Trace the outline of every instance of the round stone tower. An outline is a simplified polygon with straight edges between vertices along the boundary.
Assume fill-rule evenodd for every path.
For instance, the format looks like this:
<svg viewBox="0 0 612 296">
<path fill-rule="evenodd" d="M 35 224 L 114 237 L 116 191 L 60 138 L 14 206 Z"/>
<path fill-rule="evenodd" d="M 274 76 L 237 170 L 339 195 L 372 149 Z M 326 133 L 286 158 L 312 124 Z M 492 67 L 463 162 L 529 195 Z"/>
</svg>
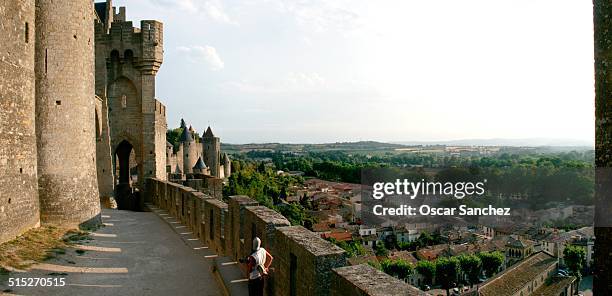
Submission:
<svg viewBox="0 0 612 296">
<path fill-rule="evenodd" d="M 94 68 L 94 9 L 92 0 L 75 0 L 58 2 L 50 0 L 36 0 L 36 7 L 36 126 L 38 157 L 39 196 L 42 222 L 67 226 L 100 224 L 100 209 L 99 194 L 96 171 Z"/>
<path fill-rule="evenodd" d="M 220 177 L 220 139 L 214 136 L 212 130 L 209 125 L 202 138 L 203 148 L 204 162 L 209 165 L 211 175 L 218 178 Z"/>
<path fill-rule="evenodd" d="M 39 208 L 37 186 L 37 178 L 35 124 L 35 77 L 34 73 L 35 27 L 35 0 L 22 0 L 20 1 L 0 1 L 0 144 L 0 201 L 0 243 L 13 238 L 28 229 L 36 226 L 39 222 Z"/>
<path fill-rule="evenodd" d="M 223 156 L 223 162 L 224 178 L 229 178 L 231 174 L 231 161 L 227 153 L 224 153 Z"/>
<path fill-rule="evenodd" d="M 190 129 L 184 127 L 180 140 L 183 145 L 183 173 L 188 174 L 193 172 L 193 168 L 196 163 L 198 158 L 197 151 L 197 144 Z"/>
</svg>

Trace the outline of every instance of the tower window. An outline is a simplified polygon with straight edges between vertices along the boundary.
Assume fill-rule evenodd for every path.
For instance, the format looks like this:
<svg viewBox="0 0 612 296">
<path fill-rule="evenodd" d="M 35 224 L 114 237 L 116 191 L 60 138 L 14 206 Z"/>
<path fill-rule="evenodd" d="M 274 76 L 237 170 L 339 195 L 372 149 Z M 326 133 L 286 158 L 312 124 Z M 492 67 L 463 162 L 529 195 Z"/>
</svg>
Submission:
<svg viewBox="0 0 612 296">
<path fill-rule="evenodd" d="M 62 101 L 61 103 L 61 100 L 58 100 L 55 102 L 57 106 L 61 105 Z"/>
<path fill-rule="evenodd" d="M 19 171 L 21 175 L 23 172 L 23 168 L 20 168 Z"/>
<path fill-rule="evenodd" d="M 29 23 L 27 22 L 25 22 L 25 42 L 28 43 L 29 43 Z"/>
<path fill-rule="evenodd" d="M 47 74 L 48 66 L 48 51 L 49 50 L 45 49 L 45 74 Z"/>
</svg>

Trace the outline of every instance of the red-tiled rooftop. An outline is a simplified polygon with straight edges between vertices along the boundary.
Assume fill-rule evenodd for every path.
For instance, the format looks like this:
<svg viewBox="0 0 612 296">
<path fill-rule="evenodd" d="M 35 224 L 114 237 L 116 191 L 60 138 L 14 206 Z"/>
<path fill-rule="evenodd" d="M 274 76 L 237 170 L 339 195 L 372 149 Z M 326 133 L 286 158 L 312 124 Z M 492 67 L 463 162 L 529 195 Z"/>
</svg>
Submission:
<svg viewBox="0 0 612 296">
<path fill-rule="evenodd" d="M 480 291 L 480 296 L 512 296 L 516 293 L 528 283 L 537 278 L 537 277 L 548 269 L 557 264 L 558 260 L 554 257 L 544 252 L 539 252 L 499 274 L 481 286 Z"/>
<path fill-rule="evenodd" d="M 352 239 L 352 234 L 349 232 L 333 232 L 329 233 L 325 233 L 321 234 L 321 237 L 325 239 L 329 238 L 333 238 L 338 241 L 351 241 Z"/>
</svg>

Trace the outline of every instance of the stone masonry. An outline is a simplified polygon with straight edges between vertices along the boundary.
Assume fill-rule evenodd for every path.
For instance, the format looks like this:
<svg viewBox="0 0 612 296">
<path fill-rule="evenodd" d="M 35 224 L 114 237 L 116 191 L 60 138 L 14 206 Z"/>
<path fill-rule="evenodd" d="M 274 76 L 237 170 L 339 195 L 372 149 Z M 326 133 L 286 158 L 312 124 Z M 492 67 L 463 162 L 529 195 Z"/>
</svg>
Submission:
<svg viewBox="0 0 612 296">
<path fill-rule="evenodd" d="M 129 167 L 136 167 L 138 172 L 137 188 L 147 176 L 165 179 L 166 109 L 155 97 L 155 76 L 163 60 L 163 26 L 160 22 L 149 20 L 142 21 L 138 29 L 125 19 L 125 8 L 115 9 L 110 1 L 95 4 L 89 0 L 59 1 L 49 0 L 22 0 L 0 2 L 0 243 L 12 239 L 30 228 L 46 223 L 72 227 L 100 224 L 100 198 L 108 200 L 114 193 L 119 174 L 115 174 L 119 146 L 127 164 L 121 172 L 130 179 Z"/>
<path fill-rule="evenodd" d="M 150 20 L 140 21 L 140 28 L 135 28 L 131 21 L 126 21 L 126 9 L 122 7 L 118 11 L 112 4 L 112 0 L 104 2 L 95 4 L 96 19 L 95 26 L 95 93 L 107 106 L 109 127 L 110 151 L 98 151 L 105 155 L 112 154 L 112 163 L 121 170 L 127 170 L 135 165 L 137 169 L 138 180 L 134 187 L 140 188 L 144 179 L 148 177 L 166 179 L 166 107 L 155 96 L 155 86 L 156 74 L 163 61 L 163 26 L 161 22 Z M 126 173 L 123 179 L 120 173 L 114 176 L 115 184 L 126 184 L 131 187 L 131 173 Z M 127 158 L 133 149 L 136 164 L 132 164 Z M 113 178 L 114 170 L 102 173 L 107 175 L 103 179 Z"/>
<path fill-rule="evenodd" d="M 389 295 L 406 296 L 410 296 L 427 295 L 427 293 L 419 290 L 414 287 L 402 282 L 398 282 L 395 278 L 367 264 L 359 264 L 361 265 L 341 267 L 333 269 L 331 285 L 331 295 L 336 296 L 364 296 L 368 295 L 375 296 L 385 296 Z"/>
<path fill-rule="evenodd" d="M 250 254 L 252 237 L 257 236 L 262 240 L 262 246 L 268 250 L 274 258 L 271 271 L 266 284 L 265 295 L 348 295 L 397 295 L 392 293 L 384 294 L 386 292 L 401 291 L 400 295 L 428 295 L 428 294 L 368 266 L 346 266 L 347 262 L 344 250 L 323 239 L 318 235 L 300 226 L 289 226 L 289 222 L 281 215 L 268 208 L 258 205 L 257 202 L 247 196 L 233 196 L 229 198 L 229 204 L 179 184 L 157 179 L 146 179 L 145 198 L 158 207 L 168 211 L 170 215 L 179 219 L 205 244 L 219 256 L 227 256 L 234 260 L 243 259 L 246 254 Z"/>
<path fill-rule="evenodd" d="M 54 0 L 37 0 L 36 5 L 36 29 L 35 64 L 36 86 L 36 121 L 38 180 L 39 196 L 41 212 L 41 222 L 75 226 L 85 223 L 99 224 L 100 220 L 99 194 L 96 167 L 94 73 L 93 6 L 90 0 L 77 0 L 64 2 L 60 5 Z"/>
<path fill-rule="evenodd" d="M 35 85 L 34 62 L 35 38 L 35 0 L 24 0 L 22 1 L 3 1 L 0 5 L 0 146 L 0 242 L 10 239 L 39 224 L 39 205 L 38 196 L 35 121 Z"/>
</svg>

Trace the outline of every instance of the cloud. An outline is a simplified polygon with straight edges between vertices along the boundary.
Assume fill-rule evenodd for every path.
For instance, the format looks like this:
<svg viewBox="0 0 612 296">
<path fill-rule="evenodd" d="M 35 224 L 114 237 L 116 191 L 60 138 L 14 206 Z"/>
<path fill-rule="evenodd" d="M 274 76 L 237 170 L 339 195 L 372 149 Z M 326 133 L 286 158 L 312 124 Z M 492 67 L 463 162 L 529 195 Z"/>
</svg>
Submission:
<svg viewBox="0 0 612 296">
<path fill-rule="evenodd" d="M 238 23 L 230 18 L 228 14 L 225 11 L 222 5 L 219 1 L 206 1 L 203 6 L 203 10 L 209 18 L 216 22 L 226 24 L 237 25 Z"/>
<path fill-rule="evenodd" d="M 374 86 L 362 81 L 347 79 L 339 79 L 329 80 L 315 72 L 291 72 L 284 77 L 277 79 L 240 80 L 226 81 L 219 85 L 219 90 L 226 95 L 243 94 L 250 96 L 263 96 L 270 99 L 274 98 L 290 96 L 294 99 L 301 97 L 311 101 L 316 99 L 325 100 L 331 96 L 337 101 L 341 101 L 345 99 L 355 102 L 363 98 L 371 99 L 374 98 L 380 98 L 383 94 Z"/>
<path fill-rule="evenodd" d="M 304 88 L 315 88 L 322 87 L 325 83 L 325 79 L 315 72 L 311 73 L 293 72 L 288 74 L 287 82 L 292 86 Z"/>
<path fill-rule="evenodd" d="M 278 10 L 284 13 L 291 15 L 299 26 L 305 30 L 317 32 L 336 31 L 344 32 L 352 30 L 358 26 L 359 19 L 359 15 L 354 8 L 356 4 L 354 0 L 333 1 L 323 0 L 306 0 L 302 1 L 288 0 L 273 0 Z"/>
<path fill-rule="evenodd" d="M 238 25 L 238 23 L 229 16 L 222 3 L 218 0 L 203 1 L 193 0 L 149 0 L 153 3 L 166 9 L 173 9 L 190 13 L 203 15 L 214 22 L 223 24 Z"/>
<path fill-rule="evenodd" d="M 220 57 L 216 49 L 211 46 L 206 45 L 202 46 L 193 46 L 189 47 L 183 46 L 177 47 L 177 52 L 184 54 L 193 62 L 203 64 L 207 66 L 210 70 L 215 71 L 222 70 L 224 67 L 224 62 Z"/>
<path fill-rule="evenodd" d="M 151 0 L 151 4 L 152 3 L 156 5 L 161 6 L 167 9 L 175 9 L 183 11 L 187 11 L 193 13 L 197 13 L 198 9 L 197 5 L 195 4 L 193 0 Z"/>
</svg>

